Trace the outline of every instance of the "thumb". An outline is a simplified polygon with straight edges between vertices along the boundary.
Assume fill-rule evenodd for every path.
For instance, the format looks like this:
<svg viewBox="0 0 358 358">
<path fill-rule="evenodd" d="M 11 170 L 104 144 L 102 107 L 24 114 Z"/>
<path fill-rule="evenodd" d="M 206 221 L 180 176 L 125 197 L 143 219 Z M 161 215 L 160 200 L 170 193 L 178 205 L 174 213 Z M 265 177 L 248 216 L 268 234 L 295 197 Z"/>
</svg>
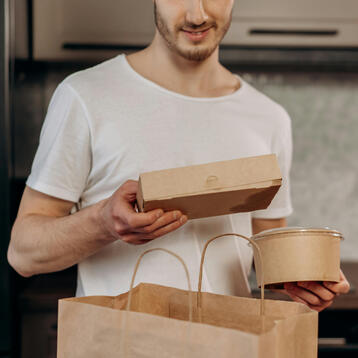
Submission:
<svg viewBox="0 0 358 358">
<path fill-rule="evenodd" d="M 120 196 L 120 197 L 124 199 L 124 201 L 132 203 L 136 201 L 136 195 L 138 191 L 138 181 L 130 180 L 129 180 L 122 184 L 122 185 L 117 191 Z"/>
</svg>

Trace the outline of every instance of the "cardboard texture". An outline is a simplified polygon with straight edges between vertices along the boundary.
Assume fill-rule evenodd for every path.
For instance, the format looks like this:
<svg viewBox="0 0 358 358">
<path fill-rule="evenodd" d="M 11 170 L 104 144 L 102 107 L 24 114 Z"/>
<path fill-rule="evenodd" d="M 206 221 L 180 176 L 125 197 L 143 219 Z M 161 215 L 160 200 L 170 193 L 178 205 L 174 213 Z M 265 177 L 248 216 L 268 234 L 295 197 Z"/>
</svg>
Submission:
<svg viewBox="0 0 358 358">
<path fill-rule="evenodd" d="M 328 281 L 339 282 L 340 278 L 340 242 L 342 238 L 338 232 L 324 229 L 304 229 L 303 231 L 287 228 L 289 229 L 275 230 L 270 234 L 259 234 L 252 238 L 260 249 L 265 270 L 264 273 L 264 285 L 273 284 L 276 288 L 280 288 L 280 283 L 302 281 Z M 261 273 L 257 271 L 257 283 L 261 282 Z M 255 264 L 258 260 L 257 253 L 254 252 Z"/>
<path fill-rule="evenodd" d="M 112 358 L 116 357 L 131 358 L 158 357 L 219 358 L 313 358 L 317 357 L 318 314 L 301 303 L 265 300 L 265 316 L 260 316 L 260 300 L 203 293 L 202 299 L 203 323 L 195 322 L 197 311 L 194 309 L 194 323 L 188 322 L 188 291 L 151 284 L 139 284 L 134 290 L 130 312 L 123 311 L 128 299 L 128 293 L 115 297 L 88 297 L 64 299 L 59 301 L 58 350 L 57 358 L 96 358 L 101 357 Z M 195 303 L 197 293 L 193 293 Z"/>
<path fill-rule="evenodd" d="M 63 299 L 59 301 L 57 358 L 96 358 L 101 357 L 112 358 L 116 357 L 129 358 L 204 358 L 313 358 L 317 358 L 318 313 L 300 303 L 236 297 L 201 292 L 202 273 L 206 248 L 209 243 L 220 237 L 216 237 L 207 242 L 203 251 L 200 269 L 198 292 L 194 292 L 152 284 L 141 283 L 130 291 L 118 296 L 98 296 Z M 131 288 L 141 258 L 150 251 L 161 250 L 176 255 L 164 249 L 149 249 L 140 256 L 132 279 Z M 233 234 L 251 242 L 252 240 L 237 234 Z M 191 311 L 192 319 L 188 319 Z"/>
<path fill-rule="evenodd" d="M 191 219 L 258 210 L 267 208 L 276 194 L 282 182 L 281 174 L 275 154 L 252 157 L 192 166 L 149 172 L 141 174 L 139 180 L 139 188 L 137 196 L 138 209 L 144 212 L 159 208 L 166 211 L 175 210 L 180 210 Z"/>
</svg>

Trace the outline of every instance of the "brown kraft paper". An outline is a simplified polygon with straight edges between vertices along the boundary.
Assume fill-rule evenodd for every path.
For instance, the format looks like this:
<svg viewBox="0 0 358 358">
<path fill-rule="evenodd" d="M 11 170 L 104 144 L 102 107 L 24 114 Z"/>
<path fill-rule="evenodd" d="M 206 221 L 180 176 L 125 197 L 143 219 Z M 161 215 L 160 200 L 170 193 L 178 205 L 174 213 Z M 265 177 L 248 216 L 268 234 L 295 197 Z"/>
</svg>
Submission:
<svg viewBox="0 0 358 358">
<path fill-rule="evenodd" d="M 141 283 L 129 292 L 116 296 L 97 296 L 63 299 L 59 301 L 58 332 L 58 358 L 96 358 L 101 357 L 112 358 L 116 357 L 131 358 L 176 357 L 199 358 L 317 358 L 318 314 L 303 304 L 292 302 L 269 300 L 264 300 L 264 306 L 259 299 L 245 298 L 201 292 L 201 278 L 197 292 L 191 292 L 190 285 L 188 291 L 153 284 Z M 130 310 L 128 311 L 128 299 L 131 294 Z M 206 246 L 201 260 L 203 265 Z M 159 250 L 168 251 L 164 249 L 153 249 L 149 251 Z"/>
</svg>

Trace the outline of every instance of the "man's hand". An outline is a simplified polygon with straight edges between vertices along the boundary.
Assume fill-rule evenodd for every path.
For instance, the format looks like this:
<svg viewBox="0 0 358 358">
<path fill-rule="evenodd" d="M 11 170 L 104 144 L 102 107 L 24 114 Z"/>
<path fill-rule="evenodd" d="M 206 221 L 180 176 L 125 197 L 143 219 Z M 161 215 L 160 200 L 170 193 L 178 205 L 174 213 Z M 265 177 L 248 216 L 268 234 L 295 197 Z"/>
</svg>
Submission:
<svg viewBox="0 0 358 358">
<path fill-rule="evenodd" d="M 315 310 L 319 312 L 332 305 L 335 297 L 349 292 L 350 285 L 342 271 L 340 273 L 340 280 L 338 283 L 334 282 L 323 282 L 323 283 L 311 281 L 307 282 L 303 282 L 287 283 L 284 284 L 284 290 L 279 290 L 279 291 L 288 295 L 293 300 L 297 302 L 303 303 Z"/>
<path fill-rule="evenodd" d="M 101 216 L 103 225 L 108 232 L 114 237 L 130 244 L 138 245 L 147 243 L 152 240 L 162 236 L 177 229 L 187 222 L 188 218 L 179 211 L 164 212 L 160 209 L 153 210 L 146 213 L 139 213 L 135 210 L 136 196 L 138 189 L 138 181 L 129 180 L 122 185 L 110 198 L 104 201 L 101 210 Z"/>
<path fill-rule="evenodd" d="M 59 199 L 26 187 L 21 202 L 17 218 L 13 227 L 8 252 L 8 260 L 11 266 L 22 276 L 29 277 L 36 274 L 53 272 L 65 269 L 79 262 L 96 253 L 107 245 L 119 239 L 132 244 L 142 244 L 168 233 L 178 228 L 187 221 L 187 217 L 178 211 L 164 213 L 161 209 L 145 213 L 138 213 L 134 210 L 138 185 L 136 181 L 127 181 L 109 198 L 82 209 L 75 213 L 70 215 L 74 202 Z"/>
</svg>

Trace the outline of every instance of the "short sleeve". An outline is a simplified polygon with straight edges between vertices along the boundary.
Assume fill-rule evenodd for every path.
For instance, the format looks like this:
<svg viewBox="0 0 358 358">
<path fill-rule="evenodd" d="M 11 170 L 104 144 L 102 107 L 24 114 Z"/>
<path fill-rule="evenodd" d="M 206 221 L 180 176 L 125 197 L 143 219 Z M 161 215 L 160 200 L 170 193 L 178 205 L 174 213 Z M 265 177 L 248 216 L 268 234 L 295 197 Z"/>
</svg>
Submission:
<svg viewBox="0 0 358 358">
<path fill-rule="evenodd" d="M 275 219 L 286 217 L 292 214 L 293 210 L 291 201 L 290 186 L 290 173 L 292 158 L 292 139 L 291 120 L 286 111 L 282 108 L 282 114 L 279 128 L 277 128 L 274 138 L 272 152 L 277 155 L 278 161 L 282 176 L 282 184 L 278 192 L 267 209 L 256 211 L 252 213 L 252 218 Z"/>
<path fill-rule="evenodd" d="M 87 180 L 91 166 L 91 157 L 90 134 L 85 108 L 80 98 L 73 88 L 65 81 L 58 86 L 51 100 L 45 120 L 41 132 L 39 145 L 33 163 L 30 175 L 27 180 L 26 185 L 33 189 L 54 197 L 77 203 L 86 187 Z"/>
</svg>

